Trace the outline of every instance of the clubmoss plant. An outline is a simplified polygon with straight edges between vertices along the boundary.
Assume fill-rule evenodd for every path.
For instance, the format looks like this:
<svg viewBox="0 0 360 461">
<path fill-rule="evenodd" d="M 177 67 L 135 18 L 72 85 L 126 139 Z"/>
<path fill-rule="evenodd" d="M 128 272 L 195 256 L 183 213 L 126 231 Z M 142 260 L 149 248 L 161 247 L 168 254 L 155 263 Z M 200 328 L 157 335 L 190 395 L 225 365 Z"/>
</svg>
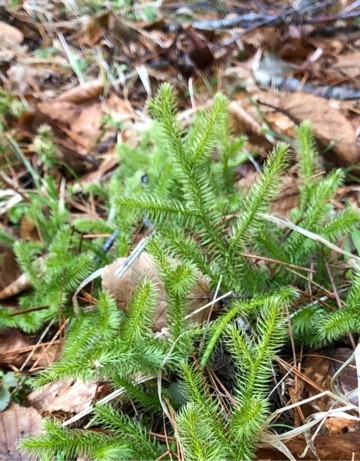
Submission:
<svg viewBox="0 0 360 461">
<path fill-rule="evenodd" d="M 47 423 L 44 434 L 23 441 L 21 445 L 26 452 L 44 459 L 53 458 L 61 451 L 68 457 L 85 456 L 95 460 L 122 459 L 170 459 L 177 450 L 185 460 L 251 460 L 269 413 L 269 387 L 274 359 L 287 339 L 286 309 L 292 312 L 295 333 L 305 332 L 311 342 L 329 341 L 351 331 L 359 331 L 360 321 L 356 308 L 360 293 L 359 275 L 354 275 L 343 309 L 337 309 L 331 301 L 319 309 L 304 304 L 299 294 L 309 283 L 320 292 L 331 289 L 328 272 L 330 266 L 344 264 L 342 258 L 320 242 L 294 229 L 305 229 L 333 243 L 359 226 L 359 213 L 350 206 L 338 213 L 331 202 L 344 178 L 343 171 L 337 170 L 326 175 L 322 173 L 309 123 L 302 124 L 297 131 L 296 158 L 292 159 L 285 144 L 278 145 L 269 156 L 255 184 L 246 196 L 237 189 L 234 178 L 245 151 L 244 138 L 232 138 L 226 97 L 216 94 L 212 108 L 198 112 L 189 128 L 184 128 L 177 120 L 177 102 L 172 88 L 165 83 L 149 106 L 157 136 L 146 142 L 151 151 L 138 157 L 126 148 L 129 160 L 124 162 L 125 175 L 120 169 L 105 195 L 118 228 L 120 245 L 130 238 L 130 231 L 140 220 L 150 220 L 156 232 L 147 247 L 157 264 L 166 289 L 169 310 L 168 333 L 164 340 L 151 332 L 152 317 L 157 301 L 157 287 L 146 278 L 142 281 L 131 300 L 126 313 L 120 312 L 108 294 L 100 292 L 95 310 L 81 314 L 71 322 L 62 359 L 37 377 L 36 385 L 63 378 L 106 381 L 125 390 L 128 399 L 113 405 L 97 406 L 89 429 L 67 429 L 53 422 Z M 208 325 L 195 328 L 186 317 L 188 296 L 199 272 L 207 276 L 213 289 L 220 284 L 220 291 L 232 291 L 232 297 Z M 299 204 L 288 219 L 292 224 L 290 231 L 266 221 L 266 214 L 271 214 L 271 202 L 281 190 L 281 180 L 290 161 L 297 162 L 300 185 Z M 236 369 L 231 398 L 224 402 L 211 386 L 206 373 L 206 366 L 210 366 L 215 347 L 221 341 L 230 352 Z M 55 249 L 64 243 L 59 235 L 46 262 L 49 268 L 60 269 L 65 262 Z M 31 257 L 24 256 L 22 264 L 34 273 L 35 293 L 38 266 L 33 267 Z M 67 294 L 79 280 L 69 267 L 72 279 L 64 283 Z M 334 284 L 342 281 L 342 272 L 337 270 Z M 147 384 L 138 384 L 138 376 L 148 377 Z M 179 391 L 174 399 L 174 388 Z"/>
</svg>

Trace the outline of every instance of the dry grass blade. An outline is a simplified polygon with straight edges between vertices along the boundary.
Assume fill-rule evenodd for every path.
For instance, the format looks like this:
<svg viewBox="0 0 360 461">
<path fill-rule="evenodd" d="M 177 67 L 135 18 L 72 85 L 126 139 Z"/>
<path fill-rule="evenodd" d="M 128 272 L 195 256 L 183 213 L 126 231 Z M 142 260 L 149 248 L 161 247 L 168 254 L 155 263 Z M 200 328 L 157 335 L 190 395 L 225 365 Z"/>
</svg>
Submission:
<svg viewBox="0 0 360 461">
<path fill-rule="evenodd" d="M 317 234 L 314 233 L 294 224 L 284 219 L 278 218 L 261 212 L 261 217 L 268 221 L 272 222 L 280 226 L 284 226 L 289 228 L 305 236 L 326 246 L 332 250 L 343 255 L 348 257 L 356 261 L 360 264 L 360 257 L 346 251 Z"/>
</svg>

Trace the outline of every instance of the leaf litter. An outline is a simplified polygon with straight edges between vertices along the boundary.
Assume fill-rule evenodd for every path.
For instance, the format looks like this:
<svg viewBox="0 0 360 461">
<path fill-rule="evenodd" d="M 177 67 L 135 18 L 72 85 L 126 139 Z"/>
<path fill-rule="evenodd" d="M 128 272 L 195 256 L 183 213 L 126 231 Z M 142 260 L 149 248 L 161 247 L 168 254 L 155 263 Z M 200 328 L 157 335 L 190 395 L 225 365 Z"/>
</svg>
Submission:
<svg viewBox="0 0 360 461">
<path fill-rule="evenodd" d="M 305 119 L 311 120 L 317 141 L 327 162 L 347 167 L 352 172 L 351 181 L 338 191 L 339 210 L 346 199 L 359 207 L 358 165 L 360 152 L 359 134 L 360 116 L 360 34 L 357 20 L 360 13 L 359 1 L 329 2 L 270 2 L 250 0 L 239 5 L 228 2 L 220 7 L 216 1 L 207 9 L 201 3 L 161 2 L 125 2 L 122 8 L 104 8 L 97 2 L 0 2 L 0 74 L 2 82 L 0 97 L 11 94 L 10 111 L 3 120 L 4 128 L 1 138 L 7 150 L 0 152 L 2 189 L 0 197 L 1 224 L 10 234 L 36 242 L 42 238 L 34 227 L 24 221 L 17 230 L 10 226 L 9 214 L 16 204 L 26 201 L 29 177 L 17 147 L 34 170 L 41 167 L 33 146 L 40 126 L 48 125 L 55 138 L 58 185 L 65 181 L 74 188 L 103 181 L 120 165 L 115 149 L 118 142 L 137 145 L 147 124 L 145 103 L 163 81 L 171 81 L 180 91 L 183 120 L 187 123 L 193 111 L 206 105 L 216 91 L 221 90 L 228 96 L 236 132 L 248 135 L 249 155 L 239 169 L 239 187 L 249 188 L 273 144 L 279 140 L 293 141 L 295 126 Z M 356 416 L 357 400 L 353 393 L 347 404 L 342 397 L 357 390 L 356 366 L 350 365 L 332 382 L 338 370 L 355 353 L 348 345 L 306 353 L 300 352 L 292 360 L 279 362 L 280 378 L 275 389 L 288 425 L 297 428 L 286 436 L 264 433 L 257 459 L 297 459 L 302 452 L 305 459 L 358 459 L 359 422 Z M 107 398 L 99 394 L 96 383 L 86 386 L 78 382 L 57 382 L 48 388 L 26 394 L 21 406 L 13 403 L 2 413 L 1 456 L 22 459 L 16 447 L 19 436 L 39 431 L 41 415 L 61 415 L 64 420 L 89 413 L 96 400 Z M 3 371 L 11 370 L 23 377 L 50 365 L 59 356 L 65 325 L 59 321 L 60 328 L 52 324 L 41 338 L 14 330 L 2 331 L 0 360 Z M 14 291 L 9 290 L 22 276 L 12 254 L 5 248 L 1 248 L 1 291 L 8 307 L 17 312 L 17 295 L 23 290 L 31 290 L 31 280 Z M 297 203 L 299 184 L 289 167 L 281 195 L 274 201 L 272 211 L 285 220 Z M 101 215 L 101 204 L 83 203 L 80 198 L 73 211 L 74 216 L 92 217 Z M 359 257 L 358 235 L 354 233 L 348 249 Z M 153 329 L 161 329 L 166 319 L 160 317 L 160 323 Z"/>
</svg>

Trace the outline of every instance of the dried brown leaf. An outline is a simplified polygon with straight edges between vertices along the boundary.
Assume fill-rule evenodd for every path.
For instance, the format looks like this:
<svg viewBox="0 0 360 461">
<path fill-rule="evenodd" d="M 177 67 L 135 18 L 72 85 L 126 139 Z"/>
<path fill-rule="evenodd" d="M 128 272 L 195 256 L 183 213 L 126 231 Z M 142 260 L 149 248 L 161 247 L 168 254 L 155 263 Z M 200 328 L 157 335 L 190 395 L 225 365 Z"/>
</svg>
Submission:
<svg viewBox="0 0 360 461">
<path fill-rule="evenodd" d="M 8 409 L 0 414 L 0 461 L 24 461 L 30 459 L 20 452 L 17 447 L 18 441 L 25 436 L 39 433 L 41 429 L 41 415 L 33 408 L 28 408 L 22 407 L 16 404 L 12 404 Z"/>
<path fill-rule="evenodd" d="M 26 274 L 22 274 L 17 278 L 7 285 L 4 289 L 0 291 L 0 300 L 6 299 L 16 295 L 30 288 L 31 288 L 31 283 L 28 276 Z"/>
<path fill-rule="evenodd" d="M 71 159 L 71 153 L 77 152 L 78 154 L 87 155 L 98 138 L 103 114 L 100 103 L 76 105 L 65 101 L 56 101 L 58 100 L 38 104 L 37 108 L 42 115 L 43 123 L 49 124 L 53 129 L 55 133 L 57 143 L 63 157 L 62 161 L 65 161 L 71 165 L 71 162 L 79 161 L 79 158 Z"/>
<path fill-rule="evenodd" d="M 18 352 L 22 350 L 27 349 L 31 346 L 31 343 L 27 337 L 17 329 L 10 328 L 6 328 L 1 330 L 0 335 L 0 363 L 7 363 L 6 357 L 11 355 L 13 358 L 13 353 L 18 354 Z M 11 361 L 14 365 L 20 366 L 23 360 L 19 361 L 12 358 Z"/>
<path fill-rule="evenodd" d="M 35 222 L 27 215 L 26 215 L 21 219 L 20 226 L 20 237 L 23 239 L 31 241 L 41 241 L 40 236 Z"/>
<path fill-rule="evenodd" d="M 263 136 L 262 127 L 258 121 L 248 110 L 244 109 L 242 104 L 236 101 L 232 101 L 229 105 L 229 111 L 232 116 L 235 120 L 236 126 L 238 132 L 249 133 L 249 132 L 257 135 L 258 136 Z"/>
<path fill-rule="evenodd" d="M 33 345 L 28 336 L 26 336 L 18 330 L 10 328 L 5 328 L 0 333 L 0 364 L 4 364 L 21 368 L 26 361 L 26 369 L 31 368 L 34 364 L 37 367 L 46 367 L 51 365 L 59 356 L 61 347 L 58 341 L 48 344 Z"/>
<path fill-rule="evenodd" d="M 357 144 L 357 139 L 355 130 L 352 125 L 342 113 L 328 101 L 322 98 L 301 92 L 285 96 L 281 99 L 281 108 L 299 123 L 306 119 L 310 120 L 314 129 L 315 135 L 321 143 L 327 146 L 334 143 L 336 144 L 333 149 L 334 159 L 337 163 L 344 165 L 354 164 L 358 162 L 360 155 L 360 150 Z"/>
<path fill-rule="evenodd" d="M 50 76 L 60 75 L 62 73 L 53 69 L 50 63 L 47 65 L 37 66 L 30 63 L 26 64 L 17 62 L 11 66 L 7 72 L 8 78 L 6 82 L 6 86 L 8 90 L 21 94 L 30 98 L 43 96 L 41 92 L 41 88 Z"/>
<path fill-rule="evenodd" d="M 103 114 L 114 114 L 122 120 L 128 119 L 133 120 L 134 112 L 119 98 L 113 96 L 102 102 L 76 104 L 65 101 L 53 100 L 37 104 L 36 109 L 21 116 L 19 122 L 19 126 L 26 136 L 35 135 L 39 127 L 44 124 L 49 125 L 54 133 L 54 138 L 57 149 L 59 160 L 68 165 L 76 171 L 83 173 L 89 170 L 89 166 L 98 166 L 98 161 L 96 157 L 96 147 L 101 139 L 109 138 L 114 135 L 114 129 L 107 130 L 102 126 Z M 113 146 L 116 140 L 115 136 L 109 145 L 109 149 Z M 119 100 L 123 103 L 121 107 Z"/>
<path fill-rule="evenodd" d="M 90 406 L 95 396 L 97 388 L 97 384 L 93 383 L 86 383 L 79 381 L 69 380 L 62 380 L 50 383 L 30 393 L 27 399 L 32 406 L 42 414 L 46 413 L 47 415 L 59 411 L 67 413 L 77 413 L 82 411 Z"/>
<path fill-rule="evenodd" d="M 284 218 L 288 218 L 291 211 L 298 206 L 299 202 L 299 196 L 298 181 L 295 177 L 289 174 L 284 177 L 281 190 L 277 198 L 272 201 L 271 206 L 271 213 Z"/>
<path fill-rule="evenodd" d="M 17 263 L 16 258 L 12 250 L 4 247 L 0 246 L 0 292 L 8 286 L 13 282 L 21 275 L 21 271 Z M 1 294 L 0 297 L 1 300 Z"/>
<path fill-rule="evenodd" d="M 5 299 L 18 294 L 32 287 L 29 277 L 24 273 L 16 276 L 16 278 L 12 276 L 11 280 L 0 292 L 0 300 Z M 43 262 L 43 257 L 39 257 L 39 263 L 42 264 Z M 6 266 L 4 266 L 4 270 L 6 271 Z M 9 263 L 10 265 L 10 260 Z"/>
<path fill-rule="evenodd" d="M 73 103 L 82 103 L 99 97 L 103 93 L 104 89 L 104 81 L 100 80 L 94 80 L 75 87 L 65 92 L 56 98 L 55 101 L 59 101 Z"/>
<path fill-rule="evenodd" d="M 311 450 L 307 450 L 306 456 L 300 456 L 307 446 L 307 442 L 303 436 L 300 436 L 293 439 L 286 443 L 286 445 L 295 457 L 295 459 L 304 460 L 328 461 L 341 460 L 346 460 L 359 461 L 360 459 L 359 447 L 360 443 L 360 431 L 350 432 L 352 433 L 335 434 L 317 435 L 313 444 L 316 450 L 315 454 Z M 280 460 L 284 461 L 284 454 L 272 448 L 258 450 L 256 459 L 261 460 Z"/>
<path fill-rule="evenodd" d="M 353 79 L 360 76 L 360 52 L 356 52 L 352 53 L 341 55 L 337 58 L 337 62 L 331 68 L 336 71 L 340 76 Z"/>
<path fill-rule="evenodd" d="M 113 169 L 118 165 L 119 161 L 118 157 L 111 153 L 106 155 L 98 168 L 94 172 L 90 173 L 82 178 L 81 183 L 84 184 L 90 184 L 99 183 L 102 177 L 108 172 Z"/>
<path fill-rule="evenodd" d="M 262 156 L 266 156 L 268 151 L 270 150 L 272 146 L 263 133 L 261 125 L 257 119 L 256 109 L 251 104 L 247 98 L 243 98 L 236 101 L 232 101 L 229 105 L 229 110 L 232 117 L 235 132 L 243 135 L 244 134 L 248 135 L 248 149 L 257 152 Z"/>
<path fill-rule="evenodd" d="M 331 381 L 334 375 L 353 353 L 352 349 L 344 348 L 339 348 L 332 351 L 320 351 L 316 354 L 309 355 L 303 362 L 303 374 L 319 387 L 317 389 L 327 390 L 331 390 Z M 336 387 L 339 392 L 345 395 L 353 391 L 357 388 L 357 378 L 355 366 L 349 365 L 342 371 L 336 381 Z M 309 403 L 302 406 L 303 411 L 306 416 L 310 415 L 314 411 L 327 411 L 332 400 L 328 396 L 324 396 Z M 347 424 L 347 427 L 354 427 L 354 423 L 349 420 L 346 422 L 330 422 L 329 430 L 334 431 L 343 424 Z M 316 395 L 319 392 L 312 386 L 305 384 L 304 398 Z M 353 404 L 357 405 L 357 396 L 350 398 Z"/>
<path fill-rule="evenodd" d="M 288 218 L 289 215 L 292 209 L 298 206 L 299 197 L 298 182 L 296 178 L 290 174 L 288 174 L 283 178 L 281 190 L 277 197 L 271 202 L 271 213 L 282 218 Z M 241 189 L 244 194 L 248 194 L 253 186 L 259 178 L 259 173 L 255 170 L 253 165 L 250 162 L 246 162 L 237 168 L 237 178 L 238 176 L 237 186 Z"/>
<path fill-rule="evenodd" d="M 281 34 L 279 30 L 275 28 L 271 27 L 265 28 L 256 28 L 244 35 L 243 39 L 242 37 L 243 42 L 256 48 L 269 49 L 273 51 L 275 49 L 279 46 L 281 39 Z"/>
</svg>

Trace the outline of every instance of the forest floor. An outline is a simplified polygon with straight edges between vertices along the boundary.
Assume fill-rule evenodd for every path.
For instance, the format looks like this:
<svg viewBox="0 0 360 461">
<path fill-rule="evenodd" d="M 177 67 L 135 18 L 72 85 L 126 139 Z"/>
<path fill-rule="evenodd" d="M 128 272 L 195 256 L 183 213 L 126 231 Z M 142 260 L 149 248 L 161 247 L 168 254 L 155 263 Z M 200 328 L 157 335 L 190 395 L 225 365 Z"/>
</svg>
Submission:
<svg viewBox="0 0 360 461">
<path fill-rule="evenodd" d="M 192 2 L 170 1 L 30 1 L 0 0 L 0 185 L 0 229 L 16 238 L 37 242 L 42 238 L 31 219 L 17 211 L 20 204 L 30 200 L 31 171 L 52 173 L 58 191 L 105 182 L 122 165 L 115 150 L 118 143 L 137 146 L 148 123 L 146 104 L 162 82 L 169 82 L 178 90 L 182 120 L 190 118 L 197 109 L 208 105 L 218 90 L 227 96 L 235 134 L 246 134 L 252 158 L 239 166 L 237 180 L 241 186 L 250 188 L 257 176 L 257 169 L 277 142 L 294 140 L 296 127 L 304 120 L 310 120 L 327 171 L 340 166 L 346 170 L 346 182 L 338 191 L 334 205 L 339 211 L 349 202 L 360 208 L 360 1 L 295 1 L 265 0 Z M 0 365 L 3 378 L 0 390 L 0 459 L 27 459 L 18 451 L 16 443 L 20 436 L 37 432 L 45 415 L 65 420 L 85 410 L 98 398 L 96 386 L 58 382 L 51 389 L 31 391 L 25 379 L 52 364 L 60 354 L 66 324 L 60 313 L 59 320 L 36 334 L 27 334 L 17 328 L 0 330 Z M 283 377 L 281 399 L 283 407 L 294 405 L 288 425 L 301 429 L 311 415 L 331 410 L 331 397 L 321 393 L 332 390 L 332 378 L 341 365 L 354 355 L 356 336 L 328 347 L 311 350 L 297 346 L 292 357 L 279 359 L 278 365 Z M 300 431 L 285 443 L 296 459 L 304 452 L 306 459 L 360 459 L 360 425 L 355 411 L 345 415 L 326 418 L 317 431 Z M 0 247 L 0 303 L 17 311 L 17 296 L 30 285 L 21 285 L 21 271 L 11 250 L 4 243 Z M 273 205 L 273 212 L 285 219 L 296 205 L 298 198 L 298 181 L 289 167 L 285 186 Z M 51 128 L 55 141 L 57 166 L 47 167 L 37 153 L 36 140 L 44 125 Z M 70 204 L 73 217 L 97 219 L 102 209 L 93 198 L 79 194 Z M 352 366 L 341 372 L 336 385 L 345 393 L 358 388 L 356 367 Z M 284 459 L 284 454 L 265 446 L 257 451 L 257 459 Z M 360 230 L 350 235 L 348 249 L 360 256 Z M 105 238 L 110 236 L 93 234 L 83 238 Z"/>
</svg>

